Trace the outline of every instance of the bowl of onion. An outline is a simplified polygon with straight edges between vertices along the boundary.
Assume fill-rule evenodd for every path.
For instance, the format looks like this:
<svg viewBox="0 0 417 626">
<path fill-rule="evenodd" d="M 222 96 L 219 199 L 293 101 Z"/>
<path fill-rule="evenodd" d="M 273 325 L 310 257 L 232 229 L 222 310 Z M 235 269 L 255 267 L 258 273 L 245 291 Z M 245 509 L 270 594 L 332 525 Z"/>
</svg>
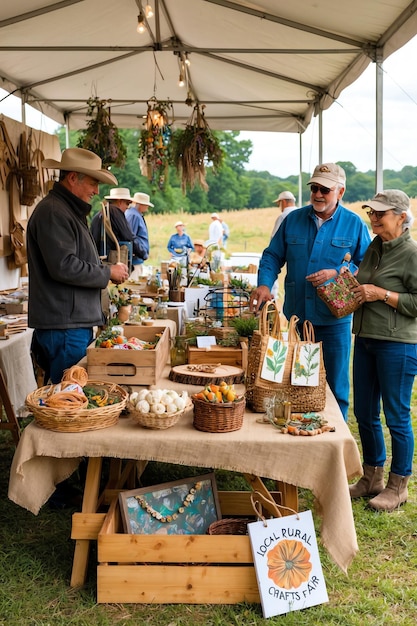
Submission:
<svg viewBox="0 0 417 626">
<path fill-rule="evenodd" d="M 186 390 L 179 392 L 172 389 L 144 389 L 130 394 L 127 407 L 131 419 L 140 426 L 151 429 L 166 429 L 174 426 L 185 412 L 193 406 Z"/>
</svg>

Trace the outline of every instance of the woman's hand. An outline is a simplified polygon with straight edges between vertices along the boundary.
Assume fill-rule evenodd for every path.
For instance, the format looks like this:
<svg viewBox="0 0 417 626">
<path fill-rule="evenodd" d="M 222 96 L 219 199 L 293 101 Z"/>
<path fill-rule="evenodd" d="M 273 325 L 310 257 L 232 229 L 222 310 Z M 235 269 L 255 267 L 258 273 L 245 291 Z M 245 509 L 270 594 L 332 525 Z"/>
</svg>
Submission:
<svg viewBox="0 0 417 626">
<path fill-rule="evenodd" d="M 373 284 L 364 284 L 353 288 L 353 292 L 355 295 L 355 299 L 360 303 L 368 302 L 372 302 L 380 300 L 384 300 L 386 290 Z"/>
</svg>

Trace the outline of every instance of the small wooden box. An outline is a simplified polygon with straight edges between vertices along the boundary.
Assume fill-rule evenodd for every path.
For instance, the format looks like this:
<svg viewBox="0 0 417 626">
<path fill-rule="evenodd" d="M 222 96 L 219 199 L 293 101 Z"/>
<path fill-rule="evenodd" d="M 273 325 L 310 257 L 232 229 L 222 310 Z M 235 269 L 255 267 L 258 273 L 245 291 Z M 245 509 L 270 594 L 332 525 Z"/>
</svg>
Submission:
<svg viewBox="0 0 417 626">
<path fill-rule="evenodd" d="M 161 378 L 164 368 L 168 361 L 170 345 L 169 336 L 169 328 L 154 326 L 132 326 L 124 326 L 124 333 L 127 338 L 134 337 L 147 341 L 154 341 L 157 334 L 162 334 L 155 348 L 150 350 L 129 350 L 96 348 L 93 342 L 87 349 L 87 367 L 89 379 L 114 382 L 118 384 L 143 385 L 154 385 Z"/>
<path fill-rule="evenodd" d="M 223 365 L 230 365 L 240 367 L 246 370 L 247 366 L 248 347 L 246 342 L 241 342 L 240 347 L 238 348 L 219 346 L 218 345 L 210 346 L 210 349 L 193 347 L 189 346 L 188 351 L 188 364 L 215 364 L 219 363 Z"/>
<path fill-rule="evenodd" d="M 98 603 L 137 603 L 232 604 L 242 602 L 259 603 L 260 600 L 249 537 L 244 535 L 141 535 L 123 534 L 118 501 L 114 499 L 104 520 L 98 539 L 97 598 Z M 249 492 L 218 492 L 223 515 L 234 517 L 238 515 L 253 516 Z"/>
<path fill-rule="evenodd" d="M 28 301 L 22 301 L 24 302 L 9 303 L 5 303 L 6 314 L 9 315 L 28 313 Z"/>
</svg>

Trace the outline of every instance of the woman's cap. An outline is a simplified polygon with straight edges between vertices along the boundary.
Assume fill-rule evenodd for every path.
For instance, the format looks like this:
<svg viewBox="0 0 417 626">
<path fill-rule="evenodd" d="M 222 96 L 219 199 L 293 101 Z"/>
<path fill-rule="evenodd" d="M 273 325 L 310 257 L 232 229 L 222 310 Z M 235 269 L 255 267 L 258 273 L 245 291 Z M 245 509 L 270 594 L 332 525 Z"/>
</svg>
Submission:
<svg viewBox="0 0 417 626">
<path fill-rule="evenodd" d="M 390 209 L 396 209 L 402 212 L 407 212 L 410 208 L 410 200 L 407 194 L 400 190 L 394 189 L 389 189 L 378 193 L 368 202 L 362 205 L 362 208 L 370 208 L 379 211 L 386 211 Z"/>
</svg>

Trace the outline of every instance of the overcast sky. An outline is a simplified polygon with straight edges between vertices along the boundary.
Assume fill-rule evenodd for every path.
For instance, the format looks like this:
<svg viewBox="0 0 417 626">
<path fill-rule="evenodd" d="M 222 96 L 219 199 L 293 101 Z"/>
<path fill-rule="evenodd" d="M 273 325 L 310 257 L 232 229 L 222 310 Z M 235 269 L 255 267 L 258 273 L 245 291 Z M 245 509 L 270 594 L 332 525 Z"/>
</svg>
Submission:
<svg viewBox="0 0 417 626">
<path fill-rule="evenodd" d="M 323 115 L 323 162 L 351 161 L 359 171 L 375 170 L 375 65 L 371 64 L 361 77 L 352 85 L 343 91 L 340 97 Z M 384 62 L 384 91 L 383 114 L 384 124 L 383 169 L 399 170 L 406 165 L 417 166 L 417 82 L 416 77 L 417 55 L 417 36 Z M 297 175 L 299 170 L 299 136 L 295 133 L 242 132 L 239 138 L 251 138 L 254 149 L 247 169 L 265 170 L 284 178 L 290 175 Z M 318 161 L 318 120 L 314 117 L 309 127 L 302 137 L 303 149 L 303 171 L 311 173 Z M 12 96 L 0 102 L 0 112 L 20 120 L 20 100 Z M 27 114 L 27 124 L 51 133 L 57 126 L 35 112 L 33 116 Z M 7 93 L 0 89 L 0 99 Z"/>
<path fill-rule="evenodd" d="M 338 100 L 323 114 L 323 162 L 351 161 L 359 171 L 375 170 L 375 67 L 373 62 L 355 83 L 343 91 Z M 417 83 L 416 76 L 417 54 L 417 36 L 384 62 L 384 84 L 383 117 L 384 122 L 383 169 L 401 170 L 404 165 L 417 166 Z M 295 133 L 264 133 L 242 132 L 240 138 L 249 138 L 253 141 L 254 147 L 248 168 L 260 171 L 266 170 L 277 176 L 284 177 L 299 173 L 299 136 Z M 313 118 L 309 127 L 302 137 L 303 151 L 303 171 L 312 172 L 318 161 L 318 118 Z"/>
</svg>

